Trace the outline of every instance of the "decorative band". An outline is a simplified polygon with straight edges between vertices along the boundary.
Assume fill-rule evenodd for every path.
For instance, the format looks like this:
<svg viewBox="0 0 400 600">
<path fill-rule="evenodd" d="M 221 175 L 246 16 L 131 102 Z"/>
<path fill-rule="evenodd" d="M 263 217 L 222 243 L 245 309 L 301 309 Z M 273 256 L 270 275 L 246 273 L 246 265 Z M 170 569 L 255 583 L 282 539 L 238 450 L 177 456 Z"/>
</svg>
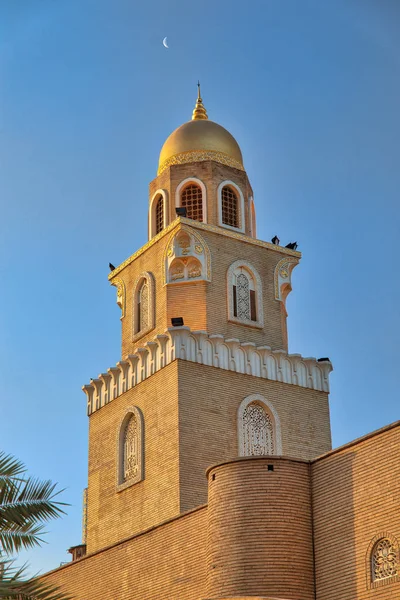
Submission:
<svg viewBox="0 0 400 600">
<path fill-rule="evenodd" d="M 209 150 L 202 151 L 193 151 L 183 152 L 170 157 L 160 165 L 157 174 L 160 175 L 164 170 L 172 165 L 177 165 L 195 162 L 200 162 L 209 160 L 213 160 L 222 164 L 244 171 L 244 167 L 239 161 L 222 152 Z"/>
</svg>

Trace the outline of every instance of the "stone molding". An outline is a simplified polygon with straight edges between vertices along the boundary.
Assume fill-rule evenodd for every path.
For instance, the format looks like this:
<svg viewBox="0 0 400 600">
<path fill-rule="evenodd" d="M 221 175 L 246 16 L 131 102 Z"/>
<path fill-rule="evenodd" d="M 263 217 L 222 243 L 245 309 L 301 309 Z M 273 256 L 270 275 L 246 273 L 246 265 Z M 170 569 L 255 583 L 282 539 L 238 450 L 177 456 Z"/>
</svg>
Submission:
<svg viewBox="0 0 400 600">
<path fill-rule="evenodd" d="M 314 358 L 304 358 L 297 354 L 288 354 L 283 350 L 273 350 L 268 346 L 257 346 L 251 342 L 241 342 L 235 338 L 225 339 L 221 334 L 209 334 L 205 331 L 191 331 L 188 326 L 168 328 L 164 334 L 159 334 L 139 348 L 124 360 L 119 361 L 117 365 L 82 387 L 87 397 L 88 408 L 87 413 L 91 414 L 177 359 L 186 360 L 235 372 L 329 393 L 329 374 L 333 369 L 330 361 L 319 362 Z"/>
<path fill-rule="evenodd" d="M 174 230 L 175 228 L 179 229 L 183 224 L 196 229 L 213 232 L 231 238 L 238 239 L 248 244 L 269 249 L 275 252 L 297 258 L 301 259 L 301 253 L 282 246 L 278 246 L 271 243 L 253 238 L 243 233 L 232 231 L 222 227 L 192 220 L 192 219 L 182 217 L 178 217 L 173 221 L 163 230 L 150 240 L 118 266 L 108 276 L 108 280 L 112 283 L 113 279 L 127 266 L 133 262 L 155 244 L 163 237 Z"/>
</svg>

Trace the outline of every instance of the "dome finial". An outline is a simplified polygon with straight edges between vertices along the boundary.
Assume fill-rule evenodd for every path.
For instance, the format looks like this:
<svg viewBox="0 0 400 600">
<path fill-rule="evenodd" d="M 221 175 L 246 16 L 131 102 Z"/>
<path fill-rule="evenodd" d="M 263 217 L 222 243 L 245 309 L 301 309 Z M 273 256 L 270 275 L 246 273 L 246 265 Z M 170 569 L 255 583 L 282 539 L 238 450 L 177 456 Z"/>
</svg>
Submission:
<svg viewBox="0 0 400 600">
<path fill-rule="evenodd" d="M 208 116 L 201 97 L 200 88 L 200 83 L 198 80 L 198 95 L 196 103 L 195 108 L 192 115 L 192 120 L 207 120 Z"/>
</svg>

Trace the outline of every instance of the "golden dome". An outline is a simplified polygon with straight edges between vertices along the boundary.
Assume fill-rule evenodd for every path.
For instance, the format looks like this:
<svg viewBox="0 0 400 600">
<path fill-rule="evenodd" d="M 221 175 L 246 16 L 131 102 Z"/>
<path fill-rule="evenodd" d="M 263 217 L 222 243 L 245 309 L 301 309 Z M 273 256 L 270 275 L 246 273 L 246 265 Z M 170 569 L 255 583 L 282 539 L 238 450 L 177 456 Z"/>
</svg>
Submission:
<svg viewBox="0 0 400 600">
<path fill-rule="evenodd" d="M 158 175 L 171 165 L 212 160 L 243 170 L 243 158 L 238 144 L 232 135 L 224 128 L 218 124 L 209 120 L 200 95 L 200 85 L 198 95 L 193 115 L 192 120 L 180 126 L 168 137 L 161 150 L 159 161 Z"/>
</svg>

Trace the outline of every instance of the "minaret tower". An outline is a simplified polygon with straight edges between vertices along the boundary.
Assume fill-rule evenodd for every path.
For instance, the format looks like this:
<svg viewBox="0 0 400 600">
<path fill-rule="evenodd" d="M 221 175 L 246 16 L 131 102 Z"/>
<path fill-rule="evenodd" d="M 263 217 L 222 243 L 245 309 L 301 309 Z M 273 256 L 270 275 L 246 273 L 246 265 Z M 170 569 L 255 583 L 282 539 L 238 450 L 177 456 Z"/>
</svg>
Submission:
<svg viewBox="0 0 400 600">
<path fill-rule="evenodd" d="M 109 281 L 116 287 L 122 325 L 122 353 L 116 365 L 85 386 L 90 424 L 87 529 L 87 552 L 97 551 L 207 503 L 207 467 L 245 456 L 287 456 L 301 460 L 311 459 L 331 449 L 328 401 L 330 362 L 288 353 L 285 300 L 291 289 L 292 272 L 302 256 L 297 251 L 257 239 L 255 204 L 238 142 L 224 127 L 208 119 L 199 88 L 192 119 L 174 130 L 161 148 L 157 176 L 149 185 L 149 241 L 109 274 Z"/>
</svg>

